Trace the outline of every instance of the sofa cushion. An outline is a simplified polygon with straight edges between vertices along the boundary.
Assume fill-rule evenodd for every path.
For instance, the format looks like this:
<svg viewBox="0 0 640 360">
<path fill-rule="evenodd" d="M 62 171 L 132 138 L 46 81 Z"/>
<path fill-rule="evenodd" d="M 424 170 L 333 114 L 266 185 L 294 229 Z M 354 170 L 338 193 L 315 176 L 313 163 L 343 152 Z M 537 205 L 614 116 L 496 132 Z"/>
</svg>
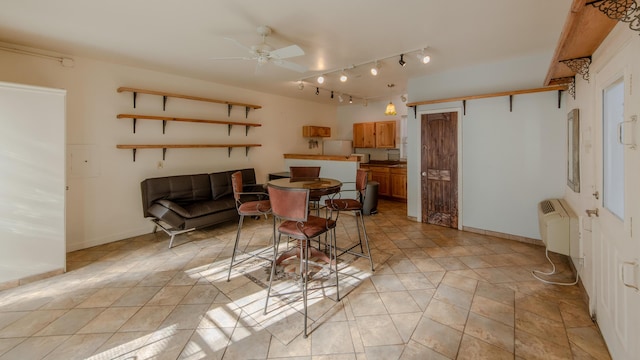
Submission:
<svg viewBox="0 0 640 360">
<path fill-rule="evenodd" d="M 235 209 L 235 203 L 232 197 L 225 198 L 221 198 L 217 200 L 211 200 L 192 202 L 179 204 L 169 200 L 164 199 L 156 201 L 156 203 L 161 205 L 166 208 L 171 210 L 181 216 L 188 219 L 199 217 L 209 214 L 213 214 L 224 210 Z"/>
<path fill-rule="evenodd" d="M 230 172 L 227 171 L 214 173 L 209 174 L 209 176 L 211 187 L 212 199 L 216 200 L 224 196 L 232 194 L 233 190 L 232 191 Z"/>
</svg>

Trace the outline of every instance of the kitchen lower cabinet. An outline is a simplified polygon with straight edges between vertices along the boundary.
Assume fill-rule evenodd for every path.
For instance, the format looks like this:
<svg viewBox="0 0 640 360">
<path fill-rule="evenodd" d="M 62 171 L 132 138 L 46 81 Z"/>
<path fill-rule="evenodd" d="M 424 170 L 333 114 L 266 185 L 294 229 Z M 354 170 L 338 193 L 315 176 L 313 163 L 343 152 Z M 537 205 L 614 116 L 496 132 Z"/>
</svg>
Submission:
<svg viewBox="0 0 640 360">
<path fill-rule="evenodd" d="M 406 168 L 391 168 L 390 173 L 391 195 L 392 197 L 407 200 L 407 179 Z"/>
</svg>

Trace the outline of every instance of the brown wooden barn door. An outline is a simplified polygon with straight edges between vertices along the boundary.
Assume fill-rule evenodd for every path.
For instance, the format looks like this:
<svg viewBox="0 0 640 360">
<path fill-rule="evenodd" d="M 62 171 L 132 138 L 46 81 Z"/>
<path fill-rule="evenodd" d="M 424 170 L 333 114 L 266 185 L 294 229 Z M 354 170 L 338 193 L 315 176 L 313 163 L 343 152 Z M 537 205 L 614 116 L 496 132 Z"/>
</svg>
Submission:
<svg viewBox="0 0 640 360">
<path fill-rule="evenodd" d="M 422 222 L 454 228 L 458 228 L 458 176 L 457 171 L 458 167 L 457 160 L 458 156 L 457 135 L 457 112 L 444 113 L 424 114 L 421 119 L 421 156 Z"/>
</svg>

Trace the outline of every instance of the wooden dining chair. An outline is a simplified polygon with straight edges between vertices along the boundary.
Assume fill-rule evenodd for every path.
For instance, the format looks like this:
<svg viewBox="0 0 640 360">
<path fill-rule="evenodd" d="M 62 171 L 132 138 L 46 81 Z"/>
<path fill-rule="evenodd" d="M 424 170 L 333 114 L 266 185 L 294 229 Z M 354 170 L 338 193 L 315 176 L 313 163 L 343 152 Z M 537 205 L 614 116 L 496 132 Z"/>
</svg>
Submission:
<svg viewBox="0 0 640 360">
<path fill-rule="evenodd" d="M 339 283 L 337 267 L 337 256 L 335 244 L 335 235 L 336 221 L 331 219 L 309 215 L 309 189 L 297 188 L 281 188 L 268 186 L 268 192 L 270 197 L 272 212 L 274 219 L 274 258 L 272 265 L 264 311 L 266 315 L 277 263 L 277 253 L 280 240 L 282 235 L 298 240 L 302 287 L 304 316 L 304 338 L 308 336 L 307 327 L 308 312 L 307 307 L 307 301 L 309 274 L 310 241 L 315 238 L 319 239 L 322 234 L 329 234 L 329 246 L 329 268 L 335 275 L 336 301 L 339 301 Z M 276 235 L 276 219 L 281 221 L 277 228 L 278 237 Z"/>
<path fill-rule="evenodd" d="M 271 204 L 268 198 L 268 194 L 264 192 L 243 192 L 242 171 L 238 171 L 231 174 L 232 186 L 236 208 L 239 215 L 240 216 L 235 241 L 228 273 L 227 281 L 229 281 L 233 266 L 253 257 L 258 256 L 258 254 L 247 253 L 238 249 L 239 242 L 244 219 L 245 216 L 266 216 L 271 213 Z M 236 255 L 238 252 L 250 255 L 249 257 L 235 264 Z"/>
<path fill-rule="evenodd" d="M 356 173 L 355 189 L 344 189 L 330 198 L 325 200 L 325 205 L 329 212 L 330 219 L 335 211 L 336 215 L 336 222 L 341 211 L 349 211 L 353 212 L 356 218 L 356 227 L 358 234 L 359 243 L 352 246 L 345 250 L 341 250 L 341 254 L 348 253 L 359 257 L 368 258 L 371 266 L 371 270 L 374 271 L 374 266 L 371 254 L 363 213 L 363 205 L 365 200 L 366 190 L 368 179 L 368 170 L 358 169 Z M 360 246 L 360 252 L 352 251 L 356 246 Z M 343 183 L 348 185 L 348 182 Z"/>
</svg>

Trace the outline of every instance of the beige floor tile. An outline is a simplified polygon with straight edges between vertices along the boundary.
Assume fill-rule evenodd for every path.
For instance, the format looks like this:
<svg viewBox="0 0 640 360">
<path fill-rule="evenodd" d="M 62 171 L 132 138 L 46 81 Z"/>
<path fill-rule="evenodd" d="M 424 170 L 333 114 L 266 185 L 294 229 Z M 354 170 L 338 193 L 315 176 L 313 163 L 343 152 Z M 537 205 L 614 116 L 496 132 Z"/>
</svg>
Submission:
<svg viewBox="0 0 640 360">
<path fill-rule="evenodd" d="M 569 341 L 594 358 L 601 360 L 609 359 L 610 357 L 605 344 L 598 330 L 593 326 L 589 327 L 573 328 L 567 330 Z"/>
<path fill-rule="evenodd" d="M 441 283 L 451 287 L 471 293 L 475 292 L 478 282 L 477 280 L 450 272 L 448 272 L 442 279 Z"/>
<path fill-rule="evenodd" d="M 151 332 L 146 331 L 144 332 L 131 332 L 115 333 L 101 346 L 94 352 L 93 356 L 88 359 L 92 360 L 114 359 L 127 354 L 132 354 L 144 345 L 147 340 L 151 335 Z"/>
<path fill-rule="evenodd" d="M 428 305 L 432 299 L 435 293 L 435 289 L 429 289 L 425 290 L 414 290 L 409 292 L 412 298 L 422 311 L 426 310 Z"/>
<path fill-rule="evenodd" d="M 405 344 L 408 343 L 411 337 L 423 314 L 422 312 L 416 312 L 414 313 L 392 314 L 390 315 L 400 336 Z"/>
<path fill-rule="evenodd" d="M 99 290 L 89 297 L 84 301 L 77 306 L 79 308 L 104 308 L 110 306 L 129 290 L 129 288 L 105 288 Z"/>
<path fill-rule="evenodd" d="M 211 304 L 217 295 L 218 295 L 219 291 L 215 286 L 207 284 L 202 285 L 194 285 L 182 300 L 181 303 L 184 304 Z"/>
<path fill-rule="evenodd" d="M 403 340 L 397 331 L 391 318 L 389 315 L 375 315 L 371 316 L 367 316 L 357 317 L 357 323 L 360 330 L 360 334 L 362 338 L 363 344 L 366 347 L 386 345 L 398 345 L 403 344 Z"/>
<path fill-rule="evenodd" d="M 145 331 L 151 331 L 156 329 L 174 309 L 174 306 L 156 306 L 148 305 L 143 307 L 122 326 L 117 332 Z"/>
<path fill-rule="evenodd" d="M 1 356 L 0 355 L 0 360 L 32 359 L 43 359 L 46 355 L 66 341 L 70 336 L 62 335 L 64 336 L 56 336 L 34 337 L 29 338 L 19 344 Z"/>
<path fill-rule="evenodd" d="M 386 308 L 388 313 L 391 314 L 410 313 L 420 311 L 420 308 L 416 302 L 412 298 L 408 291 L 401 291 L 399 292 L 388 292 L 380 293 L 379 295 Z"/>
<path fill-rule="evenodd" d="M 515 307 L 515 292 L 510 288 L 498 285 L 491 284 L 484 282 L 479 282 L 476 295 L 484 297 L 501 303 L 511 307 Z"/>
<path fill-rule="evenodd" d="M 411 339 L 431 349 L 452 359 L 454 358 L 458 350 L 462 336 L 462 332 L 432 320 L 424 316 L 420 321 L 414 332 Z"/>
<path fill-rule="evenodd" d="M 176 305 L 181 302 L 181 301 L 190 290 L 191 290 L 192 286 L 166 286 L 159 290 L 154 297 L 150 299 L 147 303 L 147 305 Z"/>
<path fill-rule="evenodd" d="M 195 304 L 191 305 L 177 305 L 169 315 L 164 320 L 160 327 L 169 327 L 183 330 L 186 329 L 194 329 L 198 327 L 209 305 L 205 304 Z"/>
<path fill-rule="evenodd" d="M 115 332 L 132 316 L 141 308 L 138 307 L 112 307 L 106 309 L 83 327 L 76 332 L 79 334 L 102 333 L 111 333 Z"/>
<path fill-rule="evenodd" d="M 461 307 L 465 309 L 470 309 L 473 297 L 473 293 L 472 293 L 442 284 L 441 284 L 436 291 L 433 298 L 453 305 Z"/>
<path fill-rule="evenodd" d="M 361 316 L 374 315 L 387 314 L 387 311 L 378 293 L 363 293 L 361 294 L 355 294 L 352 296 L 350 296 L 350 306 L 354 316 Z"/>
<path fill-rule="evenodd" d="M 547 339 L 561 346 L 565 347 L 569 347 L 566 330 L 562 322 L 551 320 L 531 312 L 516 308 L 516 329 Z"/>
<path fill-rule="evenodd" d="M 511 327 L 515 327 L 515 310 L 513 306 L 506 305 L 497 301 L 478 295 L 476 295 L 473 300 L 471 311 L 475 313 L 497 321 Z"/>
<path fill-rule="evenodd" d="M 440 323 L 448 326 L 459 331 L 463 331 L 466 323 L 469 311 L 465 309 L 452 304 L 435 299 L 433 299 L 424 313 L 424 316 Z"/>
<path fill-rule="evenodd" d="M 96 349 L 107 341 L 112 334 L 87 334 L 85 335 L 75 335 L 71 336 L 63 343 L 45 357 L 44 360 L 63 359 L 68 360 L 79 359 L 77 360 L 86 359 L 93 354 Z"/>
<path fill-rule="evenodd" d="M 37 336 L 66 335 L 70 335 L 74 334 L 105 310 L 104 308 L 88 308 L 86 309 L 80 308 L 70 310 L 34 335 Z"/>
<path fill-rule="evenodd" d="M 485 342 L 503 349 L 512 353 L 514 352 L 514 329 L 512 326 L 508 326 L 496 321 L 476 314 L 472 312 L 469 315 L 469 319 L 464 330 L 464 334 L 472 336 Z"/>
<path fill-rule="evenodd" d="M 505 349 L 484 342 L 474 337 L 465 334 L 462 339 L 459 351 L 456 359 L 461 360 L 508 360 L 513 359 L 513 352 L 504 350 Z"/>
<path fill-rule="evenodd" d="M 66 313 L 66 310 L 44 310 L 40 311 L 34 311 L 22 317 L 0 330 L 0 338 L 25 337 L 30 336 L 39 331 Z"/>
<path fill-rule="evenodd" d="M 0 339 L 0 356 L 4 354 L 20 343 L 26 339 L 27 338 L 9 338 L 7 339 Z"/>
<path fill-rule="evenodd" d="M 372 346 L 366 347 L 365 352 L 367 360 L 386 360 L 399 359 L 399 358 L 404 350 L 404 345 L 383 345 L 379 346 Z"/>
<path fill-rule="evenodd" d="M 376 274 L 371 277 L 371 279 L 378 292 L 386 292 L 401 291 L 408 290 L 404 286 L 400 280 L 397 275 L 393 274 L 394 275 L 380 275 Z"/>
<path fill-rule="evenodd" d="M 144 286 L 142 287 L 135 287 L 130 289 L 122 295 L 119 299 L 114 302 L 111 306 L 115 307 L 142 306 L 146 304 L 162 287 L 154 287 Z"/>
<path fill-rule="evenodd" d="M 404 350 L 399 359 L 402 360 L 423 360 L 427 359 L 432 360 L 442 360 L 453 359 L 451 358 L 439 353 L 428 347 L 417 342 L 412 340 L 405 346 Z"/>
<path fill-rule="evenodd" d="M 311 335 L 312 340 L 311 341 L 312 356 L 339 354 L 352 353 L 354 349 L 348 322 L 334 322 L 332 323 L 326 323 L 314 329 Z"/>
<path fill-rule="evenodd" d="M 563 360 L 570 359 L 572 355 L 569 346 L 562 346 L 548 340 L 551 336 L 545 336 L 542 338 L 516 329 L 515 336 L 515 355 L 524 359 L 541 360 Z"/>
<path fill-rule="evenodd" d="M 306 338 L 299 336 L 292 341 L 288 344 L 284 344 L 277 339 L 276 337 L 272 337 L 269 348 L 268 355 L 269 358 L 281 358 L 304 357 L 311 357 L 311 343 L 312 339 L 310 337 Z"/>
</svg>

